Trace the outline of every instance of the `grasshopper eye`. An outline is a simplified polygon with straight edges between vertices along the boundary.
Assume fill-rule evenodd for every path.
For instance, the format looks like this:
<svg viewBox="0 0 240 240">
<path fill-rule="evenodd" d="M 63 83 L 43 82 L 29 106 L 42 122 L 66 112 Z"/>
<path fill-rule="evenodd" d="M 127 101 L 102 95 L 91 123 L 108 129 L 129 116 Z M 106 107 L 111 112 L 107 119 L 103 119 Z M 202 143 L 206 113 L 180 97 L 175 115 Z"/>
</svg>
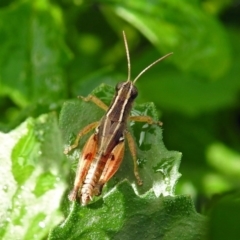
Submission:
<svg viewBox="0 0 240 240">
<path fill-rule="evenodd" d="M 116 92 L 117 91 L 122 88 L 122 87 L 125 82 L 121 82 L 117 84 L 115 88 Z"/>
<path fill-rule="evenodd" d="M 138 91 L 136 87 L 134 85 L 131 91 L 131 98 L 135 99 L 137 97 L 138 93 Z"/>
</svg>

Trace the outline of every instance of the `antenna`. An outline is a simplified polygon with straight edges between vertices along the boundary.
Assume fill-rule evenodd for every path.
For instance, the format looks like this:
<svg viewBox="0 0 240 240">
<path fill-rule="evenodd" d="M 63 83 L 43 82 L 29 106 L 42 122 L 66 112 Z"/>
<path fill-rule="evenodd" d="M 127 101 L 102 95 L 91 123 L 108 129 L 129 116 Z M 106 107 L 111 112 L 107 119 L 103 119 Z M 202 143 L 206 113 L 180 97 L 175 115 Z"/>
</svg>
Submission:
<svg viewBox="0 0 240 240">
<path fill-rule="evenodd" d="M 124 30 L 123 32 L 123 36 L 125 47 L 127 59 L 128 67 L 128 77 L 127 81 L 130 81 L 131 75 L 131 66 L 130 59 L 129 50 L 127 42 L 127 40 Z M 142 74 L 143 74 L 149 69 L 157 63 L 161 61 L 169 56 L 173 54 L 173 52 L 172 52 L 170 53 L 169 53 L 158 59 L 152 63 L 140 72 L 134 80 L 132 81 L 133 83 L 134 84 Z"/>
<path fill-rule="evenodd" d="M 138 79 L 138 78 L 150 68 L 157 63 L 161 61 L 169 56 L 173 54 L 173 52 L 169 53 L 162 57 L 158 59 L 144 69 L 143 69 L 133 81 L 133 85 Z"/>
<path fill-rule="evenodd" d="M 128 67 L 128 77 L 127 81 L 130 81 L 131 75 L 131 67 L 130 58 L 128 46 L 127 41 L 127 40 L 124 30 L 123 32 L 123 36 L 125 47 L 127 59 Z"/>
</svg>

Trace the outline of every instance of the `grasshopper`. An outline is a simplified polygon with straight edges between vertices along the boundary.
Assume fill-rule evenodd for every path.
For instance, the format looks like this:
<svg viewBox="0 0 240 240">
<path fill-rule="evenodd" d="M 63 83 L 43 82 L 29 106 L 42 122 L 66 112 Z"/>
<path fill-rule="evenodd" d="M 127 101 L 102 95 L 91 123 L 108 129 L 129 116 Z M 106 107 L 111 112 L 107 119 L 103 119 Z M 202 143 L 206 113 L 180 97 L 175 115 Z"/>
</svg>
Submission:
<svg viewBox="0 0 240 240">
<path fill-rule="evenodd" d="M 136 81 L 141 75 L 158 62 L 172 54 L 172 52 L 160 58 L 141 71 L 133 81 L 130 80 L 131 70 L 130 58 L 126 36 L 123 31 L 123 35 L 128 65 L 128 77 L 127 81 L 118 83 L 115 89 L 116 90 L 115 95 L 109 107 L 99 99 L 91 94 L 87 97 L 80 97 L 85 101 L 91 101 L 107 112 L 105 114 L 100 121 L 91 123 L 82 129 L 78 134 L 74 144 L 65 149 L 64 153 L 67 154 L 73 149 L 77 147 L 81 137 L 95 128 L 95 131 L 89 138 L 85 144 L 82 151 L 78 165 L 73 189 L 68 197 L 70 201 L 75 201 L 78 197 L 83 206 L 88 204 L 92 200 L 93 196 L 97 196 L 101 194 L 102 189 L 105 183 L 109 181 L 112 176 L 116 173 L 120 166 L 124 156 L 125 143 L 125 139 L 127 139 L 129 148 L 133 159 L 134 167 L 134 172 L 138 185 L 142 185 L 142 181 L 138 173 L 137 154 L 134 140 L 127 128 L 127 121 L 147 122 L 149 124 L 160 124 L 160 122 L 155 122 L 150 116 L 130 116 L 130 112 L 132 108 L 134 100 L 138 94 L 137 88 L 135 86 Z"/>
</svg>

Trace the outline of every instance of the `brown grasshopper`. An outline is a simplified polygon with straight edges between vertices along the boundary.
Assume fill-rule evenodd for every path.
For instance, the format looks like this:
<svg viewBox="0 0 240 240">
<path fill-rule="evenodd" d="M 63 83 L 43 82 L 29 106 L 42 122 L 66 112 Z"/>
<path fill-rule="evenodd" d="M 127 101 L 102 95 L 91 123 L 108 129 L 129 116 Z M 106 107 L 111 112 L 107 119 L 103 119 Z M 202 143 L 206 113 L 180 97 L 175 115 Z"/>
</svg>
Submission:
<svg viewBox="0 0 240 240">
<path fill-rule="evenodd" d="M 130 79 L 131 72 L 130 57 L 126 37 L 123 31 L 123 35 L 127 58 L 128 66 L 128 77 L 127 81 L 118 83 L 115 88 L 116 92 L 111 104 L 109 107 L 99 99 L 91 94 L 87 98 L 81 97 L 85 101 L 91 101 L 107 112 L 105 114 L 100 121 L 91 123 L 82 129 L 78 134 L 74 144 L 68 147 L 64 152 L 66 154 L 73 149 L 77 147 L 81 137 L 95 128 L 95 132 L 90 137 L 83 148 L 78 165 L 73 189 L 68 197 L 70 201 L 74 201 L 79 198 L 82 205 L 87 205 L 94 195 L 96 196 L 100 195 L 104 185 L 116 172 L 120 166 L 124 155 L 125 141 L 125 137 L 128 141 L 129 148 L 134 162 L 134 174 L 139 185 L 143 184 L 138 172 L 137 155 L 134 139 L 127 129 L 127 121 L 147 122 L 149 124 L 159 124 L 159 122 L 154 122 L 152 118 L 148 116 L 130 116 L 130 112 L 134 101 L 138 94 L 137 88 L 134 85 L 138 78 L 146 71 L 158 62 L 172 54 L 172 52 L 162 57 L 151 64 L 142 71 L 139 74 L 132 82 Z"/>
</svg>

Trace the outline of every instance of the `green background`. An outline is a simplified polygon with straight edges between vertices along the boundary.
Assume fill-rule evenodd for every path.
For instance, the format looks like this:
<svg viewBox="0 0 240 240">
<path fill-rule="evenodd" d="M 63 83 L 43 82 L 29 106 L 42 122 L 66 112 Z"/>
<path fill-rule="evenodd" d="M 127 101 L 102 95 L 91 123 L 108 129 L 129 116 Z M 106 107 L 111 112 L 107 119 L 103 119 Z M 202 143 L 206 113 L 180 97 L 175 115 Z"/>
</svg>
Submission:
<svg viewBox="0 0 240 240">
<path fill-rule="evenodd" d="M 239 1 L 229 0 L 192 0 L 138 1 L 119 0 L 103 1 L 63 0 L 59 1 L 41 0 L 32 1 L 28 0 L 1 0 L 0 7 L 0 151 L 2 186 L 1 195 L 2 217 L 0 236 L 7 240 L 13 238 L 11 222 L 16 226 L 27 226 L 23 232 L 19 231 L 21 239 L 43 239 L 47 237 L 50 230 L 68 216 L 70 206 L 66 199 L 67 193 L 71 187 L 74 175 L 69 159 L 76 160 L 76 156 L 64 157 L 62 153 L 64 144 L 68 143 L 69 136 L 62 139 L 58 124 L 59 115 L 63 104 L 80 95 L 86 96 L 102 83 L 112 86 L 127 79 L 127 65 L 122 35 L 123 29 L 127 36 L 130 53 L 133 79 L 145 67 L 158 58 L 170 52 L 175 53 L 167 59 L 153 67 L 136 82 L 139 93 L 136 103 L 154 102 L 156 108 L 152 114 L 157 119 L 156 111 L 163 124 L 163 142 L 167 149 L 182 152 L 182 158 L 179 171 L 182 175 L 176 184 L 178 173 L 173 178 L 171 185 L 179 199 L 185 203 L 189 212 L 194 211 L 191 221 L 195 223 L 192 238 L 181 235 L 183 239 L 240 239 L 240 233 L 238 225 L 240 214 L 239 188 L 240 172 L 240 117 L 239 113 L 240 67 L 240 6 Z M 112 233 L 99 235 L 95 232 L 89 239 L 100 236 L 104 239 L 122 239 L 124 233 L 115 227 Z M 35 221 L 26 215 L 28 204 L 47 206 L 52 210 L 34 210 Z M 153 237 L 156 230 L 152 230 L 152 239 L 172 239 L 185 230 L 177 228 L 176 232 L 168 235 L 166 231 Z M 24 196 L 24 203 L 18 199 L 25 183 L 34 194 L 34 199 Z M 33 235 L 40 230 L 34 227 L 34 221 L 42 223 L 48 214 L 52 216 L 44 224 L 48 223 L 40 235 Z M 54 192 L 48 198 L 58 197 L 52 202 L 36 202 L 50 190 Z M 54 229 L 49 239 L 64 239 L 62 233 Z M 88 216 L 96 213 L 86 213 L 75 204 L 72 210 Z M 182 224 L 171 221 L 167 229 L 175 229 Z M 13 211 L 19 202 L 22 207 L 17 213 Z M 185 215 L 178 209 L 175 214 L 180 218 Z M 160 214 L 159 218 L 168 222 L 165 215 Z M 173 164 L 178 168 L 179 158 Z M 66 108 L 66 118 L 71 118 Z M 162 205 L 169 200 L 162 198 Z M 129 189 L 123 184 L 120 189 Z M 66 229 L 65 234 L 71 234 L 77 227 L 69 233 Z M 190 202 L 188 195 L 192 199 L 194 206 Z M 62 118 L 61 127 L 66 119 Z M 22 217 L 24 222 L 18 223 Z M 106 103 L 111 98 L 107 96 Z"/>
</svg>

